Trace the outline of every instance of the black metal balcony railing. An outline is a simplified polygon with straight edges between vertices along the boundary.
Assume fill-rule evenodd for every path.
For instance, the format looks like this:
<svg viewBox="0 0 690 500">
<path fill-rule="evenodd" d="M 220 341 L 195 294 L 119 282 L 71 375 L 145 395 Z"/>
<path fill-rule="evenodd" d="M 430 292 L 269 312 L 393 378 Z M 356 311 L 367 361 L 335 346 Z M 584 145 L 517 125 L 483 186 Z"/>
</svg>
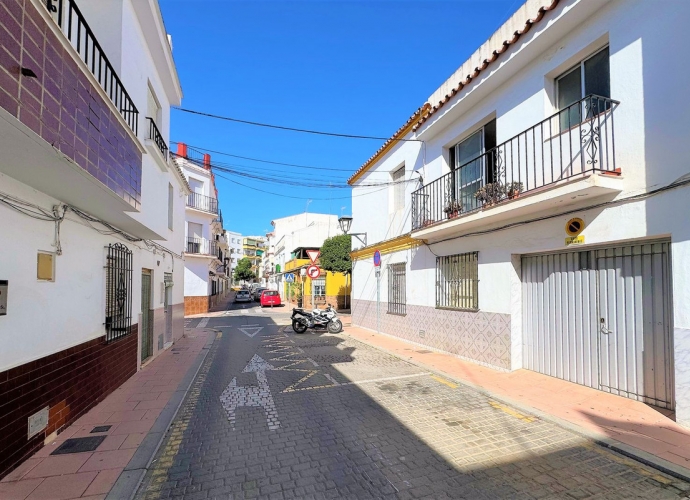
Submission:
<svg viewBox="0 0 690 500">
<path fill-rule="evenodd" d="M 216 256 L 218 252 L 217 242 L 213 240 L 209 240 L 201 238 L 191 237 L 187 237 L 187 244 L 186 253 L 191 254 L 211 255 Z"/>
<path fill-rule="evenodd" d="M 49 12 L 56 21 L 61 30 L 73 46 L 98 82 L 134 133 L 138 135 L 138 122 L 139 114 L 137 109 L 100 45 L 74 0 L 45 0 L 45 4 Z"/>
<path fill-rule="evenodd" d="M 220 226 L 223 227 L 223 221 L 222 210 L 219 210 L 218 213 L 218 217 L 214 218 L 212 222 L 220 223 Z"/>
<path fill-rule="evenodd" d="M 508 200 L 516 198 L 522 193 L 533 191 L 588 172 L 616 172 L 613 111 L 619 102 L 600 96 L 590 95 L 460 166 L 451 172 L 412 192 L 412 229 L 417 229 Z"/>
<path fill-rule="evenodd" d="M 148 138 L 152 140 L 155 143 L 167 162 L 168 157 L 168 153 L 169 149 L 162 136 L 154 121 L 152 117 L 146 117 L 149 124 L 149 133 Z"/>
<path fill-rule="evenodd" d="M 197 193 L 192 193 L 187 196 L 186 206 L 214 214 L 218 214 L 218 203 L 217 199 Z"/>
</svg>

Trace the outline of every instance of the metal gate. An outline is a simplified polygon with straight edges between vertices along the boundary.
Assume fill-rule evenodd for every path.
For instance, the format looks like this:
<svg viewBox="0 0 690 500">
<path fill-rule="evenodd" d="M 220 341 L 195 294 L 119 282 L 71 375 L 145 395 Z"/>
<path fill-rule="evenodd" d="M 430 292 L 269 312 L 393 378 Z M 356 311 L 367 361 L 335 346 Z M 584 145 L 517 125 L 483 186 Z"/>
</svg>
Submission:
<svg viewBox="0 0 690 500">
<path fill-rule="evenodd" d="M 141 328 L 141 358 L 142 362 L 153 354 L 153 331 L 151 307 L 151 274 L 150 270 L 142 269 L 141 302 L 142 321 Z"/>
<path fill-rule="evenodd" d="M 646 244 L 522 257 L 524 367 L 531 370 L 666 408 L 675 408 L 672 340 L 670 246 L 669 242 L 655 242 Z"/>
</svg>

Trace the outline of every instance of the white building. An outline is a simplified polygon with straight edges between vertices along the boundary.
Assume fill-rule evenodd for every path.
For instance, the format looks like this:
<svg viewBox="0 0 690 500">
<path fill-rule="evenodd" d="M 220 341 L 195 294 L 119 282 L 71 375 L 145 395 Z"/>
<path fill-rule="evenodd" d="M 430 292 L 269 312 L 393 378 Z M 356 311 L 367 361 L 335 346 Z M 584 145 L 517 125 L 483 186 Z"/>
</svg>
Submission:
<svg viewBox="0 0 690 500">
<path fill-rule="evenodd" d="M 233 272 L 242 256 L 243 245 L 242 244 L 243 238 L 241 233 L 225 230 L 225 239 L 228 245 L 229 258 L 228 265 L 228 274 L 230 277 L 231 282 L 233 282 Z"/>
<path fill-rule="evenodd" d="M 69 425 L 136 372 L 141 365 L 183 336 L 184 200 L 189 185 L 168 156 L 170 105 L 180 105 L 182 94 L 169 43 L 157 1 L 65 2 L 52 2 L 63 10 L 49 11 L 44 0 L 2 0 L 0 51 L 5 59 L 0 68 L 0 225 L 4 238 L 0 250 L 0 379 L 7 382 L 0 389 L 0 414 L 5 438 L 0 446 L 0 478 L 42 446 L 46 438 Z M 68 20 L 82 28 L 69 31 Z M 47 424 L 29 428 L 28 421 Z"/>
<path fill-rule="evenodd" d="M 223 227 L 223 220 L 218 201 L 218 191 L 215 184 L 215 176 L 212 171 L 210 155 L 206 154 L 197 158 L 195 152 L 189 151 L 185 143 L 178 143 L 174 161 L 182 170 L 189 184 L 191 192 L 186 199 L 186 230 L 184 292 L 185 315 L 207 313 L 229 289 L 229 250 Z"/>
<path fill-rule="evenodd" d="M 383 332 L 454 353 L 460 357 L 503 370 L 525 368 L 676 411 L 677 422 L 690 427 L 690 233 L 687 224 L 690 173 L 683 147 L 690 134 L 690 102 L 678 98 L 690 84 L 690 65 L 669 62 L 667 51 L 678 43 L 690 18 L 690 2 L 657 3 L 638 0 L 529 0 L 445 82 L 430 97 L 393 136 L 416 142 L 389 141 L 353 175 L 353 233 L 367 233 L 368 247 L 354 251 L 353 324 L 376 328 L 376 282 L 372 258 L 375 248 L 383 253 L 379 328 Z M 387 179 L 401 182 L 384 191 L 358 185 Z M 370 217 L 387 206 L 388 217 Z"/>
<path fill-rule="evenodd" d="M 277 289 L 283 293 L 282 276 L 284 272 L 285 264 L 294 258 L 293 251 L 297 248 L 320 248 L 325 240 L 342 233 L 338 224 L 338 217 L 334 215 L 305 212 L 272 220 L 271 224 L 273 228 L 269 239 L 271 255 L 272 274 L 269 279 L 277 285 Z"/>
</svg>

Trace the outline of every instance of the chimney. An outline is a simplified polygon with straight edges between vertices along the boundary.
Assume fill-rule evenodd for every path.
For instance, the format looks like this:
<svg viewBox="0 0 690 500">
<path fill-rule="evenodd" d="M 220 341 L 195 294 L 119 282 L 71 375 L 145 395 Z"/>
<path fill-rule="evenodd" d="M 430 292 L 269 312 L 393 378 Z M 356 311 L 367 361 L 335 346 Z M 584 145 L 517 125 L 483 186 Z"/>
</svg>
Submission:
<svg viewBox="0 0 690 500">
<path fill-rule="evenodd" d="M 211 168 L 211 158 L 210 154 L 204 154 L 203 157 L 204 168 L 208 170 L 212 169 Z"/>
<path fill-rule="evenodd" d="M 187 145 L 183 143 L 178 143 L 177 146 L 177 155 L 181 157 L 187 158 Z"/>
</svg>

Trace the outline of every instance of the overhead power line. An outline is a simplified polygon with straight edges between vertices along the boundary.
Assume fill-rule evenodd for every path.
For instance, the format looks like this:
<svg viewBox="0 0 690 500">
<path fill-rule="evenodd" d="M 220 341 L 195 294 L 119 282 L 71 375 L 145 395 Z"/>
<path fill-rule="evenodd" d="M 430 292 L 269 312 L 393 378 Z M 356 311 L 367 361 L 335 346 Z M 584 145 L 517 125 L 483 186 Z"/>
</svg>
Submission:
<svg viewBox="0 0 690 500">
<path fill-rule="evenodd" d="M 418 139 L 408 139 L 373 136 L 350 134 L 337 133 L 292 127 L 283 126 L 246 120 L 203 112 L 179 107 L 173 108 L 183 112 L 216 119 L 238 123 L 268 128 L 297 132 L 318 135 L 357 139 L 381 140 L 385 141 L 390 140 L 401 142 L 424 142 Z"/>
</svg>

